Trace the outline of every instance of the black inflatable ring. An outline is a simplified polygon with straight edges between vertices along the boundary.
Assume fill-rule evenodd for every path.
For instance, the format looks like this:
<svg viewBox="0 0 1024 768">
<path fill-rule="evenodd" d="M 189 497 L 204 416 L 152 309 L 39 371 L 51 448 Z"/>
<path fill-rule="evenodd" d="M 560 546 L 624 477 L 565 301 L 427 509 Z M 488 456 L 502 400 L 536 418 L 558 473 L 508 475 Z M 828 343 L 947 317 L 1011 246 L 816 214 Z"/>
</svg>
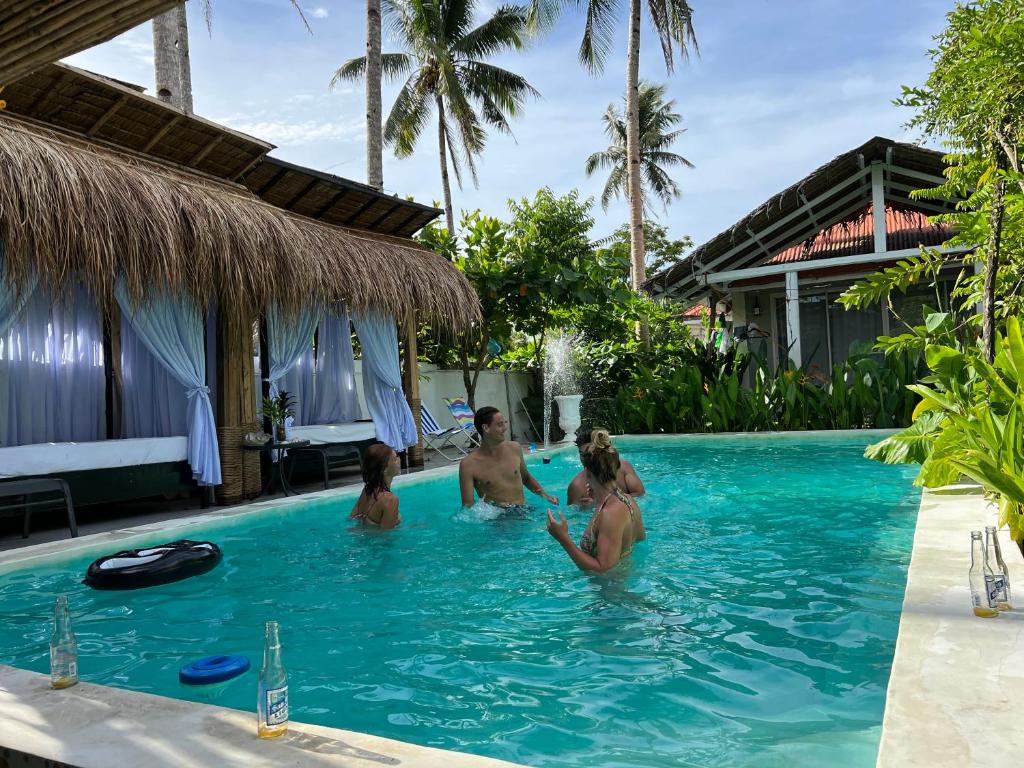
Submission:
<svg viewBox="0 0 1024 768">
<path fill-rule="evenodd" d="M 100 558 L 89 566 L 84 583 L 98 590 L 127 590 L 148 587 L 173 582 L 208 572 L 222 560 L 222 553 L 219 547 L 211 542 L 181 540 L 140 549 L 123 551 Z"/>
</svg>

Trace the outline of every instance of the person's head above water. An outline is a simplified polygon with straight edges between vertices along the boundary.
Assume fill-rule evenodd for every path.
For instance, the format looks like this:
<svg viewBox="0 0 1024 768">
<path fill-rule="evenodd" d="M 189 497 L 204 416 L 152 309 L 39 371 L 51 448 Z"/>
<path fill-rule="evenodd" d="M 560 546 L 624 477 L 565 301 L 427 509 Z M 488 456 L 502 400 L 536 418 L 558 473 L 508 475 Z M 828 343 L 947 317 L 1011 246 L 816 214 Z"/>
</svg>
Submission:
<svg viewBox="0 0 1024 768">
<path fill-rule="evenodd" d="M 364 453 L 362 473 L 368 497 L 389 489 L 391 479 L 398 474 L 400 467 L 398 455 L 390 446 L 377 442 L 369 446 Z"/>
<path fill-rule="evenodd" d="M 589 443 L 581 445 L 581 460 L 586 471 L 599 483 L 606 484 L 614 482 L 618 473 L 620 462 L 619 454 L 612 444 L 609 432 L 603 429 L 593 429 L 589 435 Z"/>
<path fill-rule="evenodd" d="M 474 426 L 481 439 L 488 442 L 495 443 L 504 441 L 507 424 L 504 416 L 498 409 L 492 406 L 483 406 L 474 413 Z"/>
<path fill-rule="evenodd" d="M 577 434 L 575 441 L 582 461 L 582 456 L 584 452 L 591 443 L 593 434 L 600 431 L 607 433 L 610 431 L 602 427 L 589 428 L 581 429 Z"/>
</svg>

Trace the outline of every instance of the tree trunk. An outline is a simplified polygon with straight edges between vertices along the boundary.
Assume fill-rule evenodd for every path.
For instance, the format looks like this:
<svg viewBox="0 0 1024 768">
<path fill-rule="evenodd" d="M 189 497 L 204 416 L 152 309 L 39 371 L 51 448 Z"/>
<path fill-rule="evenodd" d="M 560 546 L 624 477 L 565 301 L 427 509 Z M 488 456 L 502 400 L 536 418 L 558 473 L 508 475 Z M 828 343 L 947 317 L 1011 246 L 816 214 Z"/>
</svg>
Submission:
<svg viewBox="0 0 1024 768">
<path fill-rule="evenodd" d="M 1001 152 L 997 152 L 996 171 L 997 175 L 994 181 L 989 219 L 989 235 L 986 249 L 986 257 L 984 281 L 982 329 L 983 344 L 988 363 L 994 362 L 995 354 L 995 290 L 1000 258 L 1001 239 L 1004 211 L 1004 181 L 999 175 L 1005 168 L 1005 161 Z"/>
<path fill-rule="evenodd" d="M 487 337 L 485 333 L 481 337 L 475 350 L 476 358 L 473 362 L 471 371 L 470 356 L 470 343 L 468 339 L 464 339 L 460 350 L 460 360 L 462 368 L 464 385 L 467 392 L 467 403 L 472 410 L 476 411 L 475 398 L 475 392 L 481 372 L 487 358 Z"/>
<path fill-rule="evenodd" d="M 645 279 L 645 250 L 643 226 L 643 207 L 640 156 L 639 115 L 638 101 L 641 7 L 641 0 L 630 0 L 630 15 L 626 91 L 627 174 L 627 192 L 630 210 L 631 275 L 633 289 L 638 291 Z"/>
<path fill-rule="evenodd" d="M 436 97 L 438 116 L 439 153 L 442 185 L 447 226 L 449 233 L 454 235 L 455 229 L 450 185 L 448 171 L 444 105 L 439 93 Z"/>
<path fill-rule="evenodd" d="M 158 98 L 190 114 L 194 111 L 191 82 L 186 7 L 184 3 L 153 19 L 153 35 L 156 91 Z"/>
<path fill-rule="evenodd" d="M 382 106 L 381 83 L 381 0 L 367 0 L 366 90 L 367 110 L 367 179 L 370 186 L 378 190 L 383 190 L 382 147 Z"/>
</svg>

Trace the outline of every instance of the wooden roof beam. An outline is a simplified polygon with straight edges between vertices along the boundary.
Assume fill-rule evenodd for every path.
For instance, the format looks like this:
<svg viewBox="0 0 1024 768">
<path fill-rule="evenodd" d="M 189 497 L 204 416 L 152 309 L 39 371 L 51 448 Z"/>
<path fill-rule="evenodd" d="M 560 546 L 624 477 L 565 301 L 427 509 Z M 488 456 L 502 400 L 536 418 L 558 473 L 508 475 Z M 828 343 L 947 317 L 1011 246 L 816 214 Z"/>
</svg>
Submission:
<svg viewBox="0 0 1024 768">
<path fill-rule="evenodd" d="M 401 202 L 396 202 L 382 214 L 367 225 L 367 228 L 373 230 L 389 217 L 401 208 L 402 204 Z"/>
<path fill-rule="evenodd" d="M 418 218 L 422 212 L 417 210 L 414 211 L 401 222 L 395 229 L 395 234 L 401 235 L 401 234 L 411 222 Z"/>
<path fill-rule="evenodd" d="M 236 182 L 240 182 L 262 161 L 265 156 L 265 153 L 256 156 L 255 158 L 246 161 L 245 165 L 236 173 L 231 176 Z"/>
<path fill-rule="evenodd" d="M 303 188 L 286 203 L 283 207 L 290 210 L 295 204 L 311 191 L 315 187 L 320 183 L 320 180 L 316 178 L 312 178 Z"/>
<path fill-rule="evenodd" d="M 269 189 L 277 184 L 288 172 L 288 168 L 281 167 L 277 172 L 256 191 L 257 196 L 262 197 Z"/>
<path fill-rule="evenodd" d="M 899 250 L 813 260 L 717 272 L 702 276 L 708 285 L 726 286 L 731 282 L 794 272 L 812 271 L 842 266 L 869 264 L 890 260 L 897 260 L 918 254 L 919 248 L 908 248 Z M 943 254 L 962 254 L 973 249 L 963 246 L 949 246 L 943 245 L 933 249 Z"/>
<path fill-rule="evenodd" d="M 854 190 L 821 211 L 821 216 L 827 216 L 823 220 L 823 226 L 812 231 L 825 229 L 841 221 L 864 206 L 864 199 L 860 199 L 866 188 L 861 187 Z M 766 246 L 773 254 L 798 243 L 805 239 L 810 233 L 803 229 L 807 226 L 806 221 L 803 227 L 797 228 L 791 227 L 768 241 Z M 702 287 L 700 283 L 701 275 L 709 273 L 713 270 L 707 269 L 696 275 L 696 284 L 682 293 L 678 298 L 682 300 L 688 298 L 701 292 Z M 755 259 L 742 256 L 732 268 L 737 269 L 749 267 Z"/>
<path fill-rule="evenodd" d="M 760 232 L 760 236 L 763 237 L 795 219 L 805 215 L 807 208 L 812 208 L 851 184 L 861 182 L 871 171 L 866 167 L 859 170 L 838 184 L 834 185 L 824 192 L 788 214 L 771 223 Z M 742 244 L 731 248 L 718 257 L 703 266 L 702 271 L 709 271 L 742 250 L 745 244 Z M 859 194 L 870 191 L 870 185 L 859 184 L 855 192 Z M 678 279 L 663 289 L 664 294 L 668 292 L 676 285 L 683 281 L 686 277 Z"/>
<path fill-rule="evenodd" d="M 54 80 L 51 86 L 46 90 L 42 90 L 26 109 L 22 110 L 25 114 L 34 114 L 36 109 L 48 103 L 50 99 L 54 98 L 58 95 L 60 87 L 68 77 L 68 71 L 62 71 Z"/>
<path fill-rule="evenodd" d="M 348 190 L 344 188 L 341 188 L 335 192 L 324 205 L 313 214 L 313 218 L 320 218 L 336 205 L 342 199 L 347 195 Z"/>
<path fill-rule="evenodd" d="M 93 124 L 86 132 L 86 135 L 90 137 L 94 136 L 110 118 L 114 116 L 118 111 L 128 100 L 128 94 L 122 94 Z"/>
<path fill-rule="evenodd" d="M 207 143 L 193 158 L 188 165 L 195 166 L 204 160 L 223 140 L 223 135 L 219 135 Z"/>
<path fill-rule="evenodd" d="M 379 198 L 372 196 L 352 214 L 345 219 L 346 224 L 353 222 L 378 202 Z"/>
<path fill-rule="evenodd" d="M 141 151 L 147 154 L 170 132 L 181 119 L 181 115 L 175 115 L 172 119 L 165 123 L 163 127 L 148 141 Z"/>
<path fill-rule="evenodd" d="M 939 201 L 927 200 L 918 200 L 910 199 L 909 196 L 899 195 L 889 191 L 886 195 L 886 199 L 904 206 L 909 207 L 936 214 L 947 214 L 955 211 L 955 207 L 946 207 Z M 903 187 L 903 191 L 910 192 L 911 188 Z"/>
</svg>

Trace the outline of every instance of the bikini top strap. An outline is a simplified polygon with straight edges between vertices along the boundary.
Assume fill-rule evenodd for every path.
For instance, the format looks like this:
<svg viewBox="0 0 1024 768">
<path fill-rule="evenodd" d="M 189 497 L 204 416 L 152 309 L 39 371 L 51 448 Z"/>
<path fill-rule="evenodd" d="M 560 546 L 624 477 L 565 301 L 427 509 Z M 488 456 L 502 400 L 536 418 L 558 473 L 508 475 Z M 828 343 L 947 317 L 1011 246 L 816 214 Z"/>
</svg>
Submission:
<svg viewBox="0 0 1024 768">
<path fill-rule="evenodd" d="M 627 496 L 617 487 L 614 492 L 617 497 L 627 508 L 631 522 L 634 518 L 634 505 L 631 499 Z"/>
</svg>

